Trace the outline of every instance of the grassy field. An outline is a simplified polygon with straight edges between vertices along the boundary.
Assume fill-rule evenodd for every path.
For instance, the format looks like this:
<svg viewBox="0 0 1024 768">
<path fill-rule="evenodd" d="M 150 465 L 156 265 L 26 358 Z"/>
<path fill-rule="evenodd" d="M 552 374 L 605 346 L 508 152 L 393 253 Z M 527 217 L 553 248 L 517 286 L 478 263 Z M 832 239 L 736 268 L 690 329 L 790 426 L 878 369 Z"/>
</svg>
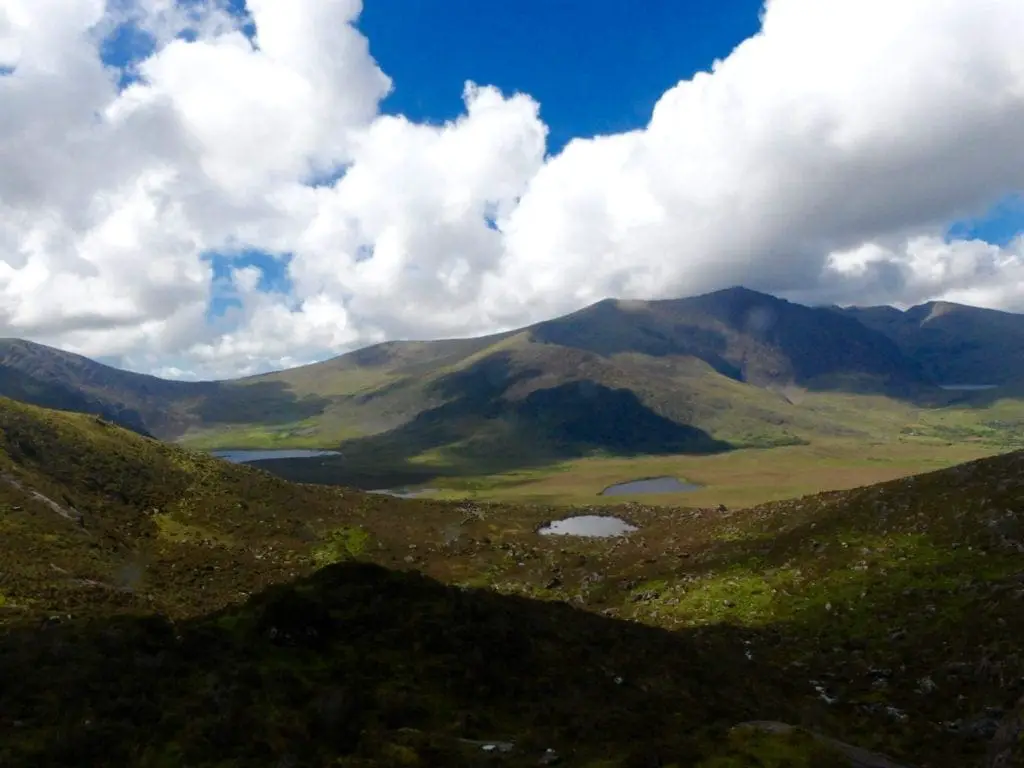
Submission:
<svg viewBox="0 0 1024 768">
<path fill-rule="evenodd" d="M 711 435 L 740 448 L 722 453 L 624 456 L 600 450 L 584 454 L 551 442 L 532 441 L 512 424 L 496 419 L 472 425 L 468 438 L 452 427 L 451 442 L 432 446 L 414 430 L 371 439 L 345 439 L 346 423 L 333 415 L 329 438 L 317 419 L 273 426 L 240 425 L 187 434 L 182 442 L 199 449 L 230 448 L 244 449 L 317 448 L 341 449 L 341 458 L 271 462 L 259 466 L 292 480 L 372 489 L 407 487 L 429 489 L 433 498 L 568 505 L 605 505 L 634 501 L 647 504 L 744 507 L 818 492 L 854 488 L 948 466 L 1024 447 L 1024 398 L 995 396 L 986 392 L 949 395 L 930 407 L 878 395 L 793 390 L 757 425 L 761 432 L 754 435 L 746 413 L 736 416 L 725 403 L 714 409 L 702 400 L 700 421 L 712 427 Z M 695 492 L 604 497 L 600 492 L 615 483 L 666 475 L 703 486 Z M 744 397 L 781 398 L 777 394 L 732 383 Z M 770 446 L 782 434 L 794 444 Z M 747 405 L 760 408 L 760 400 Z"/>
<path fill-rule="evenodd" d="M 678 456 L 631 458 L 590 458 L 565 462 L 549 468 L 532 469 L 467 478 L 439 478 L 430 484 L 438 490 L 431 497 L 578 505 L 612 505 L 634 500 L 645 504 L 742 507 L 831 490 L 849 489 L 937 469 L 1002 452 L 999 447 L 977 443 L 940 443 L 922 440 L 907 440 L 869 445 L 856 441 L 835 440 L 816 444 L 741 451 L 711 456 Z M 697 491 L 678 493 L 600 496 L 601 491 L 610 485 L 636 479 L 669 476 L 705 487 Z"/>
</svg>

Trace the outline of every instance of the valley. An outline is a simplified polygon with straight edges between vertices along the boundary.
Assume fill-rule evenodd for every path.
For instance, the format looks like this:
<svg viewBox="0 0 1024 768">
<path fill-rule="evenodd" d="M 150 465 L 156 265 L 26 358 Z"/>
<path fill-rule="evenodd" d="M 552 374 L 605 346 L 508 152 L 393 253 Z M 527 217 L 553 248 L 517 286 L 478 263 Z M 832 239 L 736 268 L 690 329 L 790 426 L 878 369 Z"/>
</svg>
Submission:
<svg viewBox="0 0 1024 768">
<path fill-rule="evenodd" d="M 741 505 L 876 482 L 1024 446 L 1024 316 L 945 303 L 907 309 L 808 307 L 739 287 L 697 297 L 649 302 L 603 301 L 573 314 L 496 336 L 434 341 L 395 341 L 359 350 L 308 366 L 223 382 L 168 381 L 119 370 L 62 351 L 14 340 L 0 344 L 0 394 L 44 406 L 95 413 L 138 432 L 203 450 L 328 450 L 341 455 L 263 462 L 260 466 L 292 480 L 375 489 L 414 487 L 437 488 L 437 496 L 550 503 L 608 503 L 596 496 L 612 483 L 653 476 L 675 476 L 704 485 L 692 503 Z M 676 497 L 648 496 L 645 503 L 679 503 Z"/>
</svg>

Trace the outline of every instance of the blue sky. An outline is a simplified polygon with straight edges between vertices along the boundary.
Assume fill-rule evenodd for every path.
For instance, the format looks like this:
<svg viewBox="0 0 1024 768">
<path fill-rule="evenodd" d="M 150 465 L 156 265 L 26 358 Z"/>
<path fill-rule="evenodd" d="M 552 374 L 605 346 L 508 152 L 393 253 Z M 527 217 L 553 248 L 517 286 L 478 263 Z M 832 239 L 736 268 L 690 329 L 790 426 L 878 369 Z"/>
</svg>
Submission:
<svg viewBox="0 0 1024 768">
<path fill-rule="evenodd" d="M 645 126 L 657 99 L 675 83 L 707 68 L 760 29 L 760 0 L 732 0 L 726 3 L 710 3 L 705 0 L 645 0 L 641 5 L 623 0 L 518 0 L 514 2 L 481 2 L 477 0 L 366 0 L 357 26 L 370 40 L 370 52 L 393 81 L 393 90 L 382 106 L 383 112 L 403 115 L 416 122 L 441 123 L 463 113 L 462 90 L 466 80 L 530 94 L 541 106 L 541 119 L 549 126 L 548 154 L 556 154 L 571 138 L 626 131 Z M 287 258 L 247 250 L 238 254 L 207 254 L 215 273 L 215 294 L 208 315 L 212 321 L 240 303 L 232 297 L 231 266 L 257 266 L 263 273 L 260 290 L 288 294 L 290 287 L 285 270 Z M 951 238 L 977 238 L 1004 245 L 1024 228 L 1024 201 L 1019 197 L 1005 201 L 983 216 L 950 224 L 946 235 Z M 135 29 L 122 28 L 103 46 L 106 61 L 119 68 L 150 53 L 153 43 Z M 235 10 L 244 11 L 244 0 L 231 0 Z M 122 79 L 126 85 L 133 78 L 129 71 Z"/>
<path fill-rule="evenodd" d="M 417 121 L 443 121 L 462 112 L 461 89 L 465 80 L 495 85 L 508 92 L 523 91 L 541 103 L 541 117 L 550 128 L 549 152 L 557 152 L 570 138 L 625 131 L 646 125 L 655 102 L 670 86 L 709 66 L 759 29 L 760 1 L 747 0 L 713 3 L 706 0 L 643 0 L 642 6 L 626 0 L 518 0 L 514 2 L 481 2 L 477 0 L 367 0 L 358 25 L 369 39 L 371 52 L 394 83 L 394 91 L 384 104 L 385 111 L 404 114 Z"/>
</svg>

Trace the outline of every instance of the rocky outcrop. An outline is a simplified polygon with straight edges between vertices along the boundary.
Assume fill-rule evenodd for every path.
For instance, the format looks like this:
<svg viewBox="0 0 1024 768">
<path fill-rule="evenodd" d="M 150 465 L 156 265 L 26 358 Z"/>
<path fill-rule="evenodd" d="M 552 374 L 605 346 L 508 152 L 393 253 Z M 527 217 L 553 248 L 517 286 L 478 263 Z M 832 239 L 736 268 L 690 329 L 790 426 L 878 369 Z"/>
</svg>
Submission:
<svg viewBox="0 0 1024 768">
<path fill-rule="evenodd" d="M 984 768 L 1021 768 L 1024 764 L 1024 698 L 1020 698 L 1016 705 L 1004 719 L 995 736 L 984 764 Z"/>
</svg>

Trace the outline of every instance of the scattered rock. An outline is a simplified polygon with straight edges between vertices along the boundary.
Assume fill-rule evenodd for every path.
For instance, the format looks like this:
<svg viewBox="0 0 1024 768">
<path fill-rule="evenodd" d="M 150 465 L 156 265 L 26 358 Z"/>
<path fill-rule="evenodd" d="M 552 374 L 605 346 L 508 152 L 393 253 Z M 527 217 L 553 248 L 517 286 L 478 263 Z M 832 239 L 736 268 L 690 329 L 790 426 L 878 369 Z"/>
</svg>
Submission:
<svg viewBox="0 0 1024 768">
<path fill-rule="evenodd" d="M 556 765 L 561 763 L 561 757 L 552 749 L 548 748 L 539 760 L 538 764 L 544 766 Z"/>
</svg>

